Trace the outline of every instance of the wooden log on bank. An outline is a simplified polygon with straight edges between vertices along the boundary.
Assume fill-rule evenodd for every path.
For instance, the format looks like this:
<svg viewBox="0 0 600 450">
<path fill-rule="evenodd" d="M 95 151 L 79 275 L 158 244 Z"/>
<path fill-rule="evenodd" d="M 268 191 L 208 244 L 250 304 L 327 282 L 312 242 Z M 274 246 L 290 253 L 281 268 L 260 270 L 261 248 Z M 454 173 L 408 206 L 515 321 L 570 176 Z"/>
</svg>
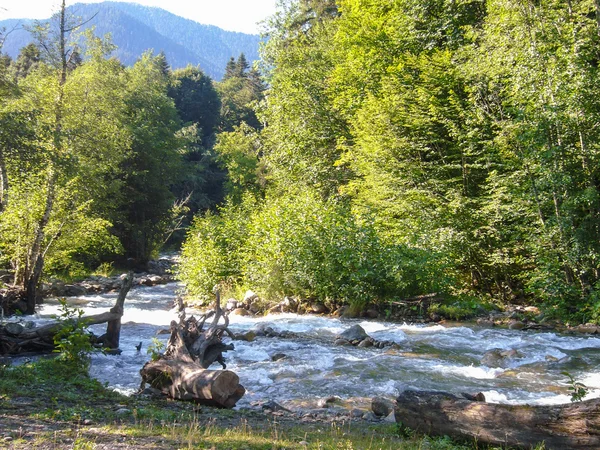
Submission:
<svg viewBox="0 0 600 450">
<path fill-rule="evenodd" d="M 0 355 L 19 355 L 25 353 L 46 353 L 51 352 L 55 349 L 54 338 L 64 325 L 61 321 L 56 321 L 40 327 L 26 328 L 18 323 L 8 323 L 0 328 Z M 115 306 L 110 311 L 96 315 L 84 316 L 77 320 L 83 321 L 86 326 L 104 323 L 108 323 L 107 333 L 100 338 L 99 343 L 107 348 L 114 350 L 119 348 L 120 326 L 124 302 L 127 294 L 132 286 L 133 274 L 129 273 L 123 281 Z M 107 341 L 110 347 L 106 346 Z"/>
<path fill-rule="evenodd" d="M 495 404 L 469 400 L 442 392 L 416 391 L 405 391 L 397 398 L 395 410 L 396 421 L 409 428 L 426 434 L 440 436 L 446 435 L 454 438 L 474 440 L 480 443 L 513 447 L 532 448 L 543 442 L 546 450 L 580 449 L 591 450 L 600 448 L 600 399 L 560 405 L 542 405 L 538 406 Z"/>
<path fill-rule="evenodd" d="M 200 404 L 225 408 L 232 408 L 245 393 L 245 388 L 239 384 L 239 378 L 234 372 L 227 370 L 222 353 L 235 347 L 231 344 L 223 344 L 222 339 L 223 334 L 231 334 L 227 327 L 228 319 L 221 309 L 219 293 L 217 293 L 215 310 L 205 314 L 199 321 L 192 316 L 186 320 L 184 310 L 180 315 L 180 322 L 171 322 L 171 334 L 165 353 L 157 360 L 147 362 L 140 371 L 142 378 L 141 391 L 147 384 L 174 399 L 192 401 Z M 214 361 L 222 364 L 223 370 L 207 370 Z M 206 319 L 215 316 L 209 329 L 203 330 Z M 219 320 L 223 316 L 225 324 L 219 326 Z"/>
</svg>

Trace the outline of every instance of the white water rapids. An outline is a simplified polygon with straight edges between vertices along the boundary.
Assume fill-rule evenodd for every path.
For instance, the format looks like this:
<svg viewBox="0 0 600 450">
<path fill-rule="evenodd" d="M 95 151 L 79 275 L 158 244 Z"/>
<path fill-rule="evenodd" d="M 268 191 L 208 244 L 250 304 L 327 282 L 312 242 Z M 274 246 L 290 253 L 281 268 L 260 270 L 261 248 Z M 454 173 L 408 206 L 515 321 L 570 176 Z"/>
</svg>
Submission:
<svg viewBox="0 0 600 450">
<path fill-rule="evenodd" d="M 355 320 L 351 321 L 319 316 L 300 316 L 292 314 L 247 317 L 231 316 L 230 329 L 235 332 L 250 330 L 263 321 L 277 331 L 292 331 L 301 337 L 290 339 L 259 337 L 252 342 L 234 341 L 235 350 L 225 353 L 227 368 L 237 373 L 247 392 L 237 406 L 246 406 L 255 401 L 273 400 L 291 408 L 322 398 L 338 396 L 346 400 L 384 396 L 392 398 L 405 389 L 441 390 L 457 394 L 483 392 L 488 402 L 505 403 L 556 404 L 569 402 L 568 378 L 560 372 L 567 371 L 590 390 L 587 398 L 600 397 L 600 338 L 581 335 L 563 335 L 552 332 L 521 331 L 467 326 L 417 325 Z M 178 285 L 171 283 L 163 286 L 133 288 L 127 297 L 121 332 L 121 356 L 93 355 L 91 375 L 118 391 L 128 394 L 135 392 L 140 384 L 139 370 L 148 359 L 147 350 L 154 336 L 166 343 L 168 335 L 155 336 L 159 330 L 168 328 L 176 313 L 171 309 Z M 380 341 L 395 341 L 401 350 L 333 346 L 334 336 L 358 322 L 371 336 Z M 116 293 L 68 299 L 89 314 L 104 312 L 114 305 Z M 518 355 L 506 369 L 485 367 L 480 361 L 485 352 L 495 348 L 518 351 Z M 50 299 L 39 311 L 39 321 L 43 322 L 59 312 L 58 304 Z M 104 334 L 105 324 L 91 327 L 96 334 Z M 285 353 L 286 359 L 271 361 L 271 355 Z M 141 340 L 143 349 L 139 353 L 135 347 Z"/>
</svg>

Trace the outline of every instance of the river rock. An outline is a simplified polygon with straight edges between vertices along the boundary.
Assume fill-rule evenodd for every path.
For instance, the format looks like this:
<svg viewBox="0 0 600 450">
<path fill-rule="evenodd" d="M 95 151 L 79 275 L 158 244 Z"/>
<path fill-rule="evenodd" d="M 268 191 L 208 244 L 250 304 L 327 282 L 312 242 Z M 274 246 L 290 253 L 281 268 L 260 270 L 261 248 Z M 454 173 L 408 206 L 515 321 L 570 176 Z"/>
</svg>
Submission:
<svg viewBox="0 0 600 450">
<path fill-rule="evenodd" d="M 481 364 L 491 368 L 507 368 L 509 364 L 509 360 L 512 358 L 518 357 L 519 355 L 517 351 L 513 349 L 508 350 L 496 349 L 492 349 L 484 354 L 483 358 L 480 360 Z"/>
<path fill-rule="evenodd" d="M 226 310 L 230 311 L 235 310 L 238 306 L 238 302 L 236 299 L 232 298 L 231 298 L 227 300 L 225 307 Z"/>
<path fill-rule="evenodd" d="M 366 332 L 360 325 L 356 324 L 351 327 L 343 332 L 337 337 L 344 339 L 351 342 L 358 341 L 360 342 L 369 337 Z"/>
<path fill-rule="evenodd" d="M 231 314 L 241 316 L 246 316 L 250 315 L 250 313 L 247 309 L 241 308 L 235 308 L 231 313 Z"/>
<path fill-rule="evenodd" d="M 370 308 L 365 313 L 366 317 L 370 318 L 371 319 L 375 319 L 379 318 L 379 313 L 376 309 Z"/>
<path fill-rule="evenodd" d="M 348 309 L 348 306 L 342 306 L 332 313 L 332 316 L 337 317 L 342 317 L 347 309 Z"/>
<path fill-rule="evenodd" d="M 285 359 L 288 357 L 286 354 L 282 353 L 276 353 L 271 356 L 271 360 L 275 362 L 278 361 Z"/>
<path fill-rule="evenodd" d="M 64 288 L 64 296 L 82 296 L 87 294 L 87 290 L 83 287 L 78 285 L 65 285 Z"/>
<path fill-rule="evenodd" d="M 341 338 L 337 338 L 334 342 L 334 345 L 339 346 L 347 346 L 351 345 L 351 342 L 345 339 Z"/>
<path fill-rule="evenodd" d="M 358 347 L 365 348 L 372 347 L 374 344 L 372 338 L 367 338 L 363 340 L 358 344 Z"/>
<path fill-rule="evenodd" d="M 583 324 L 578 326 L 575 330 L 580 333 L 589 334 L 600 334 L 600 326 L 593 324 L 587 323 L 589 324 Z"/>
<path fill-rule="evenodd" d="M 312 304 L 311 305 L 311 311 L 316 314 L 323 314 L 327 312 L 328 310 L 326 306 L 322 303 L 320 302 L 316 302 Z"/>
<path fill-rule="evenodd" d="M 526 326 L 526 324 L 524 322 L 516 320 L 511 320 L 509 323 L 508 328 L 512 330 L 521 330 L 525 328 Z"/>
<path fill-rule="evenodd" d="M 258 295 L 252 291 L 250 290 L 248 290 L 245 294 L 243 300 L 244 303 L 248 305 L 249 304 L 258 299 Z"/>
<path fill-rule="evenodd" d="M 24 326 L 19 323 L 13 322 L 9 322 L 4 325 L 6 332 L 14 336 L 16 336 L 20 334 L 24 331 Z"/>
<path fill-rule="evenodd" d="M 394 411 L 394 403 L 392 400 L 381 397 L 374 397 L 371 402 L 371 409 L 377 417 L 387 417 L 390 413 Z"/>
<path fill-rule="evenodd" d="M 238 333 L 233 336 L 237 340 L 243 340 L 241 341 L 251 342 L 255 340 L 256 336 L 256 332 L 252 330 L 242 333 Z"/>
</svg>

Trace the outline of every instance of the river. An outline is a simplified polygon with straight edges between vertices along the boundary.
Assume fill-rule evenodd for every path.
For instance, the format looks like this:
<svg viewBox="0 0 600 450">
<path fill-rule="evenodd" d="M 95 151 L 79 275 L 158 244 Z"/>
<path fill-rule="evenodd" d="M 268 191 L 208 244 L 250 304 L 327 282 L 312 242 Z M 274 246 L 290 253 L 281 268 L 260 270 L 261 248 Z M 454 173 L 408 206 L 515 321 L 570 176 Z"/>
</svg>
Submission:
<svg viewBox="0 0 600 450">
<path fill-rule="evenodd" d="M 237 373 L 248 392 L 237 405 L 241 407 L 258 402 L 272 400 L 293 409 L 315 405 L 319 399 L 337 396 L 344 400 L 360 402 L 375 396 L 393 397 L 406 388 L 472 393 L 483 392 L 489 402 L 517 404 L 557 404 L 569 402 L 568 377 L 561 372 L 566 371 L 590 389 L 587 398 L 600 397 L 600 337 L 580 335 L 564 335 L 552 332 L 521 331 L 456 324 L 452 326 L 390 323 L 380 321 L 344 320 L 322 316 L 282 314 L 256 317 L 231 316 L 230 329 L 236 333 L 249 330 L 264 322 L 277 331 L 292 331 L 299 337 L 291 339 L 259 337 L 252 342 L 234 341 L 235 350 L 225 353 L 227 368 Z M 147 351 L 154 337 L 165 343 L 169 335 L 156 335 L 159 330 L 168 329 L 171 320 L 177 319 L 172 304 L 179 286 L 175 283 L 151 287 L 137 287 L 131 290 L 126 300 L 121 332 L 121 348 L 123 352 L 120 356 L 92 355 L 91 375 L 116 390 L 126 394 L 134 393 L 140 385 L 139 370 L 149 358 Z M 333 346 L 334 337 L 357 322 L 376 340 L 397 342 L 399 349 L 382 349 Z M 89 314 L 105 312 L 113 306 L 116 293 L 68 299 Z M 485 352 L 497 348 L 518 351 L 506 368 L 487 367 L 479 363 Z M 39 309 L 38 322 L 44 322 L 59 311 L 57 300 L 49 300 Z M 272 362 L 271 355 L 285 353 L 286 358 Z M 104 333 L 105 325 L 91 327 L 96 334 Z M 142 351 L 136 351 L 136 345 L 142 342 Z"/>
</svg>

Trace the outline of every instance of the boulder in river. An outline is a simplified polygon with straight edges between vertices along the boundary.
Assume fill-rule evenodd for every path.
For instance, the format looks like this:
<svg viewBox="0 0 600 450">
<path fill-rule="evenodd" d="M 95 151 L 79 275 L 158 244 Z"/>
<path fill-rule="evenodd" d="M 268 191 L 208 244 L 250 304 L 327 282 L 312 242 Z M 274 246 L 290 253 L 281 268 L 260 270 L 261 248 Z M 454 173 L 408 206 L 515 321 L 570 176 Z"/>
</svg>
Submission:
<svg viewBox="0 0 600 450">
<path fill-rule="evenodd" d="M 491 368 L 507 368 L 509 365 L 510 359 L 520 356 L 516 350 L 512 349 L 508 350 L 498 349 L 492 349 L 484 354 L 483 358 L 480 360 L 481 364 Z"/>
<path fill-rule="evenodd" d="M 359 342 L 369 338 L 368 334 L 366 332 L 360 325 L 356 324 L 351 327 L 340 334 L 338 337 L 346 340 L 350 342 L 359 341 Z"/>
<path fill-rule="evenodd" d="M 377 417 L 386 417 L 394 411 L 395 406 L 394 401 L 386 398 L 380 397 L 374 397 L 371 402 L 371 409 Z"/>
</svg>

